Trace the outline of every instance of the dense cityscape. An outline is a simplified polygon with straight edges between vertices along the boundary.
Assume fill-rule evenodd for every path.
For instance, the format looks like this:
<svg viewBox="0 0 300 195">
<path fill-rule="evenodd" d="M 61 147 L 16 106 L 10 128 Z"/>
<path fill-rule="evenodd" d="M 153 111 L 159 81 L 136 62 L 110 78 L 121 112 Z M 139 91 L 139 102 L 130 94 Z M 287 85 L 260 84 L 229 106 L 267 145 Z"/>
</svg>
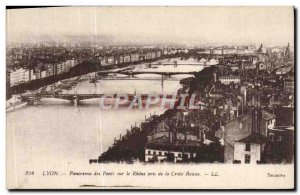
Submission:
<svg viewBox="0 0 300 195">
<path fill-rule="evenodd" d="M 266 47 L 262 44 L 255 46 L 204 46 L 200 48 L 140 46 L 112 46 L 100 47 L 96 45 L 87 45 L 83 46 L 73 44 L 41 43 L 39 44 L 11 44 L 7 49 L 7 108 L 9 109 L 25 102 L 20 95 L 31 91 L 35 91 L 61 80 L 79 76 L 89 73 L 133 66 L 143 63 L 151 64 L 159 60 L 177 58 L 181 60 L 192 59 L 205 68 L 191 77 L 180 79 L 181 88 L 176 93 L 196 94 L 201 109 L 191 110 L 187 104 L 185 110 L 170 109 L 161 115 L 153 115 L 137 126 L 131 128 L 126 134 L 115 140 L 113 145 L 97 159 L 91 159 L 89 163 L 100 162 L 132 162 L 137 160 L 144 162 L 190 162 L 247 163 L 255 164 L 264 163 L 292 163 L 294 159 L 294 62 L 293 48 L 289 44 L 279 47 Z M 54 90 L 46 93 L 58 93 L 61 91 Z M 97 80 L 96 74 L 91 80 Z M 177 66 L 176 60 L 173 67 Z M 72 84 L 67 83 L 67 88 Z"/>
</svg>

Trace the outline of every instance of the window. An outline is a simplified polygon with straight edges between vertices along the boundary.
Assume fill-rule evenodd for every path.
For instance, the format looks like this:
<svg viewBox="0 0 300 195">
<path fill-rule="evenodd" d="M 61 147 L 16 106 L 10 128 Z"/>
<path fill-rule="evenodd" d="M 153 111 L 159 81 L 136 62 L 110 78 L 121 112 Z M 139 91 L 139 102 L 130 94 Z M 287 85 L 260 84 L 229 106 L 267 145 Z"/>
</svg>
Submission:
<svg viewBox="0 0 300 195">
<path fill-rule="evenodd" d="M 250 163 L 251 157 L 250 155 L 246 154 L 245 157 L 245 163 L 248 164 Z"/>
<path fill-rule="evenodd" d="M 251 150 L 251 146 L 250 143 L 246 143 L 245 151 L 250 151 Z"/>
<path fill-rule="evenodd" d="M 163 153 L 159 152 L 159 156 L 160 155 Z"/>
<path fill-rule="evenodd" d="M 151 151 L 149 149 L 148 152 L 149 156 L 151 153 Z"/>
<path fill-rule="evenodd" d="M 153 155 L 156 155 L 156 151 L 155 152 L 154 150 Z"/>
<path fill-rule="evenodd" d="M 182 156 L 186 159 L 190 158 L 189 157 L 189 154 L 185 154 Z"/>
<path fill-rule="evenodd" d="M 270 133 L 269 136 L 270 141 L 274 141 L 274 134 L 272 133 Z"/>
<path fill-rule="evenodd" d="M 239 129 L 242 129 L 243 128 L 243 124 L 241 123 L 239 123 Z"/>
<path fill-rule="evenodd" d="M 180 153 L 179 152 L 178 157 L 182 157 L 182 154 Z"/>
<path fill-rule="evenodd" d="M 167 156 L 167 154 L 169 153 L 165 152 L 165 156 Z"/>
</svg>

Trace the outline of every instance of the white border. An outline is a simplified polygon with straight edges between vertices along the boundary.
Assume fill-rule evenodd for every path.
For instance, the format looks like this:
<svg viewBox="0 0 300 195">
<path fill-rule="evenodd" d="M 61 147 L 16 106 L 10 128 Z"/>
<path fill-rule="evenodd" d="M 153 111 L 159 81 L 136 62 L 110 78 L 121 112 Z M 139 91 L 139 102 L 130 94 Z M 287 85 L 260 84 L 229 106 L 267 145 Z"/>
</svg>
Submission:
<svg viewBox="0 0 300 195">
<path fill-rule="evenodd" d="M 252 1 L 232 0 L 231 1 L 219 0 L 202 1 L 190 0 L 147 0 L 142 1 L 134 0 L 128 0 L 124 1 L 120 0 L 104 0 L 100 1 L 96 0 L 74 0 L 70 1 L 66 0 L 53 0 L 45 2 L 38 0 L 27 0 L 25 4 L 23 0 L 11 0 L 6 2 L 7 5 L 85 5 L 89 6 L 94 5 L 138 5 L 146 6 L 148 5 L 159 6 L 165 5 L 176 6 L 194 6 L 198 5 L 205 6 L 205 5 L 212 6 L 212 5 L 219 6 L 223 5 L 230 6 L 240 6 L 255 5 L 266 6 L 270 5 L 274 6 L 285 5 L 294 5 L 296 1 L 294 0 L 274 0 L 270 2 L 256 0 Z"/>
<path fill-rule="evenodd" d="M 5 150 L 6 152 L 5 140 L 6 136 L 5 132 L 6 128 L 5 121 L 6 121 L 5 114 L 6 114 L 5 107 L 5 64 L 6 66 L 5 59 L 6 44 L 5 37 L 5 7 L 8 6 L 52 6 L 56 5 L 65 6 L 69 5 L 78 6 L 84 6 L 101 5 L 106 6 L 115 5 L 127 6 L 125 5 L 143 6 L 147 5 L 154 6 L 162 6 L 166 5 L 175 6 L 222 6 L 222 5 L 229 6 L 248 6 L 246 5 L 255 6 L 271 6 L 294 5 L 299 10 L 300 5 L 299 0 L 274 0 L 267 2 L 268 1 L 254 0 L 251 1 L 235 0 L 226 1 L 222 0 L 207 0 L 203 1 L 189 0 L 183 0 L 179 1 L 171 0 L 146 0 L 148 1 L 128 0 L 124 1 L 120 0 L 107 0 L 103 1 L 95 0 L 74 0 L 70 1 L 66 0 L 53 0 L 49 1 L 33 0 L 2 0 L 0 3 L 0 29 L 1 34 L 0 39 L 1 42 L 0 47 L 1 48 L 0 57 L 1 70 L 0 75 L 0 84 L 2 91 L 3 97 L 2 95 L 3 101 L 0 101 L 0 110 L 1 108 L 0 117 L 0 122 L 2 129 L 0 132 L 1 137 L 0 148 L 0 159 L 1 157 L 0 165 L 1 163 L 0 170 L 1 175 L 0 184 L 1 193 L 5 194 L 10 193 L 5 189 L 6 183 L 6 155 Z M 299 147 L 297 147 L 297 158 L 299 155 Z M 297 81 L 297 91 L 299 91 L 299 84 Z M 297 140 L 299 140 L 299 132 L 297 132 Z M 297 20 L 297 26 L 299 26 L 299 17 Z M 298 120 L 300 115 L 296 115 Z M 297 186 L 299 186 L 298 179 L 297 181 Z M 39 192 L 34 194 L 39 194 L 43 192 Z M 297 55 L 297 57 L 299 53 L 299 49 Z M 154 192 L 155 194 L 160 193 Z M 299 146 L 299 143 L 296 145 Z"/>
</svg>

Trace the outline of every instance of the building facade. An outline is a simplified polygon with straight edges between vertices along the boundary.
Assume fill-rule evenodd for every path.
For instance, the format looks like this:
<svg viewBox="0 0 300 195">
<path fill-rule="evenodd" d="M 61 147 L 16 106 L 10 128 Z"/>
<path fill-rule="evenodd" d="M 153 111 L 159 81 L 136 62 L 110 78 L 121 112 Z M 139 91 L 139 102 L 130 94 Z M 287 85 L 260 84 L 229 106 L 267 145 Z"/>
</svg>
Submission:
<svg viewBox="0 0 300 195">
<path fill-rule="evenodd" d="M 221 76 L 220 75 L 219 80 L 222 84 L 229 85 L 231 83 L 236 83 L 234 84 L 240 83 L 241 80 L 239 76 L 236 76 L 230 75 L 228 76 Z"/>
</svg>

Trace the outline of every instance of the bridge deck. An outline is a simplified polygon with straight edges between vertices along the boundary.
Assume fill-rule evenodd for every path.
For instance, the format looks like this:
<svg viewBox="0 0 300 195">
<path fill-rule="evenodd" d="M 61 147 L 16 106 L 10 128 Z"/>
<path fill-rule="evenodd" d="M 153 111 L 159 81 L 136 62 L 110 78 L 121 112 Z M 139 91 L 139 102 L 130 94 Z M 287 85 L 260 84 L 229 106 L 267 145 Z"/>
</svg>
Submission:
<svg viewBox="0 0 300 195">
<path fill-rule="evenodd" d="M 149 63 L 152 65 L 170 65 L 175 66 L 173 65 L 177 66 L 176 65 L 178 66 L 183 65 L 189 65 L 200 66 L 204 66 L 204 64 L 200 64 L 199 62 L 199 64 L 193 63 L 183 63 L 185 64 L 179 63 L 176 64 L 172 63 Z"/>
<path fill-rule="evenodd" d="M 154 71 L 98 71 L 97 73 L 98 75 L 103 74 L 120 74 L 129 75 L 146 74 L 151 74 L 166 75 L 166 76 L 169 75 L 174 75 L 187 74 L 191 74 L 193 75 L 197 73 L 197 71 L 189 72 L 170 72 Z"/>
<path fill-rule="evenodd" d="M 160 98 L 166 97 L 167 98 L 173 98 L 174 95 L 176 99 L 177 97 L 177 95 L 157 94 L 24 94 L 26 95 L 21 95 L 22 100 L 28 101 L 32 99 L 52 98 L 63 99 L 72 100 L 76 99 L 81 100 L 88 99 L 105 97 L 112 98 L 116 98 L 118 97 L 122 99 L 126 99 L 123 97 L 126 96 L 130 99 L 131 99 L 136 96 L 140 96 L 142 99 L 146 99 L 150 97 L 158 96 Z"/>
</svg>

